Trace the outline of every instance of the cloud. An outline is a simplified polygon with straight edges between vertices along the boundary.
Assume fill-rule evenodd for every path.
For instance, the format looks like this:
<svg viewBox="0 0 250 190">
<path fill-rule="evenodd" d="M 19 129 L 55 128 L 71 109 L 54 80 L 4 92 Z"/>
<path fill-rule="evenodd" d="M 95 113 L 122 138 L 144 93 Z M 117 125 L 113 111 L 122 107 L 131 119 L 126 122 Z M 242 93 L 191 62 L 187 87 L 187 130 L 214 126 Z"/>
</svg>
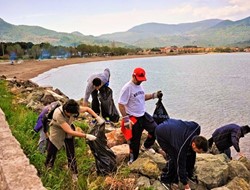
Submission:
<svg viewBox="0 0 250 190">
<path fill-rule="evenodd" d="M 248 1 L 236 0 L 228 0 L 224 6 L 220 6 L 215 7 L 213 6 L 209 6 L 209 4 L 201 6 L 194 6 L 190 4 L 184 4 L 176 8 L 170 10 L 172 14 L 176 15 L 178 17 L 191 18 L 189 19 L 193 20 L 198 18 L 199 20 L 215 18 L 224 19 L 229 19 L 234 20 L 241 19 L 245 17 L 249 16 L 250 10 L 250 4 Z"/>
</svg>

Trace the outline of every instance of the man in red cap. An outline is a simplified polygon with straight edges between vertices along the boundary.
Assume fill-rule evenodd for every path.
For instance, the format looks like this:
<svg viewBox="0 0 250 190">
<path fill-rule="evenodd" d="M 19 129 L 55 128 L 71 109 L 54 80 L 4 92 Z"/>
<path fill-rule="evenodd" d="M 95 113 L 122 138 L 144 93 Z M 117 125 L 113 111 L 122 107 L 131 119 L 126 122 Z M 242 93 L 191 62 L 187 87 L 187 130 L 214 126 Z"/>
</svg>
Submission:
<svg viewBox="0 0 250 190">
<path fill-rule="evenodd" d="M 161 90 L 151 94 L 145 94 L 143 87 L 140 84 L 144 81 L 146 81 L 146 74 L 144 68 L 135 68 L 132 75 L 132 80 L 125 84 L 122 89 L 120 93 L 120 98 L 119 96 L 118 104 L 119 110 L 123 118 L 122 123 L 126 129 L 132 129 L 132 136 L 129 140 L 130 153 L 129 164 L 130 164 L 138 158 L 140 147 L 140 141 L 142 133 L 144 129 L 148 132 L 148 136 L 146 140 L 142 146 L 142 150 L 150 150 L 150 152 L 155 152 L 151 147 L 155 141 L 155 137 L 154 133 L 157 125 L 152 116 L 148 114 L 145 110 L 145 101 L 156 98 L 161 98 L 163 94 L 162 94 Z"/>
</svg>

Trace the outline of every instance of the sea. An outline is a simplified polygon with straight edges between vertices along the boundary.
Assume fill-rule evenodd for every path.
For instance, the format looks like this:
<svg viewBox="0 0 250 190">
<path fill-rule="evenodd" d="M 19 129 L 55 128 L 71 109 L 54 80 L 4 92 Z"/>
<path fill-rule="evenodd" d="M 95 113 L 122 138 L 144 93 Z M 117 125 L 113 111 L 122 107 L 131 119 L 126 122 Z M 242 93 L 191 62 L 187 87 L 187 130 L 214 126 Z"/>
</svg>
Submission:
<svg viewBox="0 0 250 190">
<path fill-rule="evenodd" d="M 125 83 L 131 80 L 133 69 L 137 67 L 145 68 L 147 80 L 141 84 L 147 93 L 152 93 L 161 90 L 163 93 L 163 103 L 170 117 L 188 121 L 194 121 L 200 124 L 201 128 L 201 135 L 210 138 L 213 131 L 217 128 L 227 124 L 234 123 L 241 125 L 250 125 L 250 53 L 219 53 L 217 54 L 205 54 L 189 55 L 167 56 L 128 59 L 85 63 L 60 67 L 51 70 L 41 74 L 31 80 L 41 86 L 49 86 L 60 89 L 63 93 L 69 97 L 77 100 L 81 99 L 84 95 L 88 77 L 92 74 L 102 72 L 105 68 L 109 68 L 111 72 L 110 86 L 113 90 L 113 96 L 116 106 L 121 88 Z M 240 144 L 241 150 L 250 160 L 250 133 L 240 140 Z M 146 109 L 148 113 L 153 114 L 157 99 L 146 101 Z M 236 152 L 233 147 L 231 148 L 233 157 L 237 157 Z"/>
</svg>

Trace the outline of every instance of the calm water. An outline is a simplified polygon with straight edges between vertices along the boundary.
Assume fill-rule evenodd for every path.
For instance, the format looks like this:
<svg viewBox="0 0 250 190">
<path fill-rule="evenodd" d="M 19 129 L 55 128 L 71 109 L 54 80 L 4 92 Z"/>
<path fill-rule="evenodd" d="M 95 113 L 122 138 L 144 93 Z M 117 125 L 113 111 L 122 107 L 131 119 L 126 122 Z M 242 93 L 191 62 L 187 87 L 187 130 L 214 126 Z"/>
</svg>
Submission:
<svg viewBox="0 0 250 190">
<path fill-rule="evenodd" d="M 42 86 L 49 85 L 58 88 L 68 96 L 77 100 L 83 97 L 85 91 L 87 78 L 93 73 L 101 72 L 108 67 L 111 71 L 111 75 L 110 86 L 113 90 L 115 103 L 117 104 L 119 93 L 123 85 L 131 79 L 132 72 L 135 67 L 143 67 L 146 71 L 147 81 L 142 84 L 146 92 L 151 93 L 158 90 L 162 90 L 163 94 L 163 102 L 169 114 L 173 118 L 178 118 L 184 120 L 193 120 L 199 123 L 202 128 L 202 135 L 209 138 L 211 134 L 216 128 L 229 123 L 236 123 L 240 125 L 250 124 L 250 53 L 236 53 L 232 54 L 214 54 L 196 55 L 174 56 L 147 58 L 142 58 L 122 60 L 97 62 L 66 66 L 51 70 L 38 76 L 32 80 Z M 242 150 L 250 159 L 250 134 L 240 140 Z M 147 111 L 152 114 L 157 100 L 151 100 L 146 103 Z"/>
</svg>

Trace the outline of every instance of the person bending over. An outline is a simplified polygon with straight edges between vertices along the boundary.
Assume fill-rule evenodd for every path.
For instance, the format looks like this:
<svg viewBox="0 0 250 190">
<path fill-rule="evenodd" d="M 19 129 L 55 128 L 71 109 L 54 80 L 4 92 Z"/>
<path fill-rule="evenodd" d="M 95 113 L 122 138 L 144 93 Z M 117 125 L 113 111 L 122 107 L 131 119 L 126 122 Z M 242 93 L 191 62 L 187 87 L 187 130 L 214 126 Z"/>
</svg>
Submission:
<svg viewBox="0 0 250 190">
<path fill-rule="evenodd" d="M 240 138 L 244 137 L 246 134 L 250 132 L 250 128 L 248 125 L 242 126 L 240 126 L 236 124 L 230 124 L 226 125 L 216 129 L 213 133 L 211 138 L 207 141 L 209 141 L 209 147 L 211 148 L 214 142 L 216 147 L 219 151 L 221 153 L 225 153 L 228 157 L 228 158 L 232 159 L 230 147 L 233 146 L 237 152 L 239 156 L 244 156 L 244 154 L 240 151 L 239 142 Z"/>
<path fill-rule="evenodd" d="M 166 165 L 166 170 L 161 175 L 161 182 L 168 187 L 175 183 L 176 185 L 180 180 L 185 187 L 185 189 L 190 190 L 190 187 L 188 183 L 188 179 L 192 181 L 196 181 L 194 174 L 194 167 L 196 159 L 196 153 L 200 153 L 207 152 L 208 148 L 208 140 L 204 137 L 200 136 L 200 126 L 196 122 L 190 121 L 185 121 L 174 119 L 169 119 L 158 125 L 155 131 L 157 140 L 161 148 L 167 153 L 169 160 Z"/>
<path fill-rule="evenodd" d="M 72 137 L 80 137 L 85 138 L 91 141 L 95 140 L 96 138 L 95 136 L 90 134 L 86 134 L 82 132 L 75 131 L 74 126 L 72 123 L 79 114 L 87 111 L 95 117 L 96 117 L 99 124 L 103 124 L 104 120 L 91 110 L 87 110 L 91 108 L 80 107 L 76 101 L 70 98 L 66 103 L 59 107 L 55 109 L 50 125 L 49 134 L 49 140 L 48 144 L 47 155 L 45 165 L 48 169 L 53 168 L 56 157 L 58 151 L 65 145 L 66 152 L 68 161 L 68 166 L 71 170 L 73 174 L 72 177 L 73 181 L 77 180 L 77 176 L 78 172 L 77 167 L 75 155 L 74 138 Z"/>
</svg>

